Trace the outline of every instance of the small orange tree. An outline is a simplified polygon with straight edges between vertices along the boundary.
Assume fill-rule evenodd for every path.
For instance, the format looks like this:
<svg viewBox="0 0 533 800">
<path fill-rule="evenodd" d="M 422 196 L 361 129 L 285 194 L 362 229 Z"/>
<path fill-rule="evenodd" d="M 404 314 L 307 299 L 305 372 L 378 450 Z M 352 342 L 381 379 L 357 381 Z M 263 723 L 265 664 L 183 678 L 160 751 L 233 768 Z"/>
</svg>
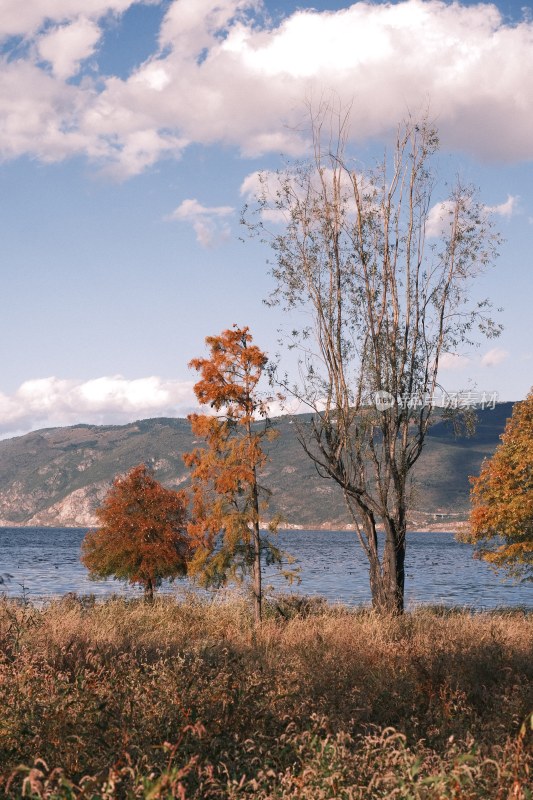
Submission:
<svg viewBox="0 0 533 800">
<path fill-rule="evenodd" d="M 159 586 L 163 578 L 173 578 L 185 574 L 189 549 L 189 538 L 186 532 L 188 499 L 186 493 L 167 489 L 154 479 L 145 464 L 139 464 L 125 476 L 116 478 L 102 505 L 95 513 L 101 525 L 98 529 L 87 534 L 82 544 L 82 562 L 87 568 L 93 578 L 111 577 L 143 586 L 146 601 L 152 602 L 155 587 Z"/>
<path fill-rule="evenodd" d="M 471 478 L 472 484 L 471 497 L 473 505 L 470 518 L 471 529 L 465 538 L 478 546 L 478 556 L 497 566 L 506 568 L 512 576 L 533 580 L 533 388 L 525 400 L 514 405 L 512 414 L 501 437 L 501 443 L 490 460 L 484 462 L 479 477 Z M 487 542 L 497 541 L 495 547 L 488 547 Z"/>
<path fill-rule="evenodd" d="M 261 620 L 262 588 L 261 560 L 263 553 L 268 563 L 281 562 L 281 552 L 259 531 L 260 508 L 258 474 L 268 458 L 262 448 L 262 441 L 273 434 L 267 415 L 265 404 L 258 398 L 257 385 L 267 364 L 267 356 L 253 343 L 248 327 L 234 327 L 218 335 L 205 338 L 211 357 L 194 359 L 189 364 L 202 375 L 194 388 L 198 401 L 220 412 L 219 416 L 193 414 L 189 416 L 194 435 L 205 439 L 206 447 L 196 449 L 183 457 L 191 471 L 193 502 L 192 522 L 187 526 L 194 545 L 194 555 L 190 564 L 190 571 L 204 585 L 222 586 L 229 580 L 251 574 L 254 603 L 254 616 L 257 623 Z"/>
</svg>

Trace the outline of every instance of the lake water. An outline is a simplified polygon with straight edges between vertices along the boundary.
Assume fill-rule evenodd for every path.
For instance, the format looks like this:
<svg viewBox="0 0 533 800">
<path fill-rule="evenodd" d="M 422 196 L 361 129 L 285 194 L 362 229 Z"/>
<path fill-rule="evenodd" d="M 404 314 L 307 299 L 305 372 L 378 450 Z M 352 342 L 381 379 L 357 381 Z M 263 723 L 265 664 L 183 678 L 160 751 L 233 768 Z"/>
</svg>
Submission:
<svg viewBox="0 0 533 800">
<path fill-rule="evenodd" d="M 533 586 L 503 581 L 501 574 L 496 574 L 484 563 L 473 559 L 471 546 L 456 541 L 452 533 L 410 533 L 408 537 L 406 568 L 406 599 L 408 607 L 420 604 L 442 604 L 450 606 L 466 606 L 475 610 L 489 609 L 504 606 L 533 608 Z M 74 592 L 102 597 L 115 593 L 138 595 L 139 591 L 112 580 L 95 582 L 88 579 L 87 573 L 79 560 L 81 542 L 85 534 L 85 530 L 66 528 L 0 528 L 0 593 L 21 597 L 23 585 L 31 598 L 35 600 Z M 266 571 L 265 584 L 277 590 L 294 591 L 309 595 L 320 595 L 328 599 L 353 605 L 368 604 L 370 600 L 366 560 L 352 531 L 280 531 L 277 544 L 296 558 L 301 571 L 301 583 L 290 588 L 272 568 Z M 188 585 L 186 581 L 178 581 L 163 587 L 166 592 Z"/>
</svg>

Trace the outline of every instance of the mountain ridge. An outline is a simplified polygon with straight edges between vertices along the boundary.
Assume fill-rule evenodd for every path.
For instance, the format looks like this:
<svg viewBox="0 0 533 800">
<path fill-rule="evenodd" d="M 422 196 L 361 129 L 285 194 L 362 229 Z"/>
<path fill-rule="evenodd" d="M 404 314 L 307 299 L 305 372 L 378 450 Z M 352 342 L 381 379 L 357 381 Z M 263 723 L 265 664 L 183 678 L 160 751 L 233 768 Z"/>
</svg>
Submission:
<svg viewBox="0 0 533 800">
<path fill-rule="evenodd" d="M 185 487 L 188 482 L 188 473 L 181 456 L 196 445 L 187 419 L 163 417 L 136 421 L 125 425 L 94 425 L 83 423 L 65 427 L 43 429 L 0 441 L 0 526 L 92 527 L 95 523 L 94 510 L 102 501 L 114 477 L 142 461 L 151 465 L 157 479 L 170 488 Z M 467 519 L 469 503 L 469 475 L 478 474 L 483 459 L 493 453 L 512 410 L 512 403 L 500 403 L 495 408 L 479 411 L 476 433 L 472 438 L 457 438 L 442 419 L 431 427 L 423 453 L 414 470 L 414 502 L 410 526 L 425 529 L 444 526 L 448 531 L 453 523 Z M 300 415 L 294 418 L 280 417 L 274 420 L 280 435 L 268 445 L 269 461 L 262 475 L 262 482 L 272 493 L 268 516 L 281 515 L 285 527 L 301 528 L 350 527 L 341 492 L 334 482 L 322 479 L 297 440 L 298 422 L 305 427 L 310 415 Z"/>
</svg>

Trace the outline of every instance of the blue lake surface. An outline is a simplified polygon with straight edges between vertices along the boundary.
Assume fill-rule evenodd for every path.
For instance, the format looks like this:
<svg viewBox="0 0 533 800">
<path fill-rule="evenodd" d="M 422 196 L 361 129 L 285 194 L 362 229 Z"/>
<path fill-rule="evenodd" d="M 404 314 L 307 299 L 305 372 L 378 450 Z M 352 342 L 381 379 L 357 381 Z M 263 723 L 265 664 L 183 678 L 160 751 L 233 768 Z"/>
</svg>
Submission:
<svg viewBox="0 0 533 800">
<path fill-rule="evenodd" d="M 443 604 L 449 606 L 466 606 L 476 611 L 504 606 L 533 609 L 533 585 L 504 581 L 501 573 L 496 574 L 488 565 L 473 558 L 471 546 L 456 541 L 452 533 L 409 533 L 406 566 L 406 599 L 408 608 L 420 604 Z M 38 600 L 73 592 L 103 597 L 116 593 L 134 596 L 139 594 L 139 590 L 114 581 L 91 581 L 79 560 L 81 543 L 86 531 L 72 528 L 0 528 L 0 592 L 10 596 L 21 596 L 24 585 L 31 599 Z M 272 567 L 265 570 L 265 586 L 278 591 L 293 591 L 309 595 L 321 595 L 329 600 L 354 605 L 368 604 L 370 600 L 366 559 L 358 544 L 355 533 L 350 531 L 291 531 L 279 532 L 277 544 L 295 557 L 300 570 L 301 582 L 290 587 Z M 162 590 L 172 592 L 188 586 L 187 581 L 180 580 L 164 586 Z"/>
</svg>

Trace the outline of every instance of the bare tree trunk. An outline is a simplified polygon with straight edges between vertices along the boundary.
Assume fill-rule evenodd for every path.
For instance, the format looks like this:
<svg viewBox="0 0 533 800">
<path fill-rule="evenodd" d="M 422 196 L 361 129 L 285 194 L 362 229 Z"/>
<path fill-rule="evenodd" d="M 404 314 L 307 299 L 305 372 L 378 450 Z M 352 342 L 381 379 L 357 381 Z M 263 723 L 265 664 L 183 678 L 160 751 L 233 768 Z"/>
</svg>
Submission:
<svg viewBox="0 0 533 800">
<path fill-rule="evenodd" d="M 401 537 L 394 537 L 386 535 L 386 538 L 383 557 L 383 579 L 384 587 L 382 612 L 389 613 L 395 615 L 403 614 L 404 608 L 405 566 L 405 536 Z"/>
<path fill-rule="evenodd" d="M 254 604 L 254 621 L 256 625 L 260 625 L 262 618 L 262 584 L 261 561 L 261 543 L 259 521 L 259 504 L 256 477 L 254 469 L 253 503 L 255 516 L 252 535 L 253 545 L 253 558 L 252 585 Z"/>
<path fill-rule="evenodd" d="M 386 599 L 385 590 L 381 566 L 379 560 L 376 556 L 371 555 L 369 558 L 369 576 L 372 601 L 372 606 L 375 611 L 379 613 L 383 612 L 386 605 Z"/>
<path fill-rule="evenodd" d="M 405 541 L 401 543 L 386 539 L 383 555 L 382 565 L 376 557 L 369 558 L 370 569 L 369 569 L 372 600 L 372 607 L 379 613 L 401 615 L 404 610 L 404 596 L 405 574 L 404 568 L 405 552 Z"/>
<path fill-rule="evenodd" d="M 254 525 L 253 538 L 254 553 L 253 576 L 254 613 L 254 620 L 256 625 L 260 625 L 262 618 L 262 586 L 261 563 L 261 552 L 260 541 L 259 524 Z"/>
<path fill-rule="evenodd" d="M 382 557 L 378 552 L 375 522 L 366 521 L 365 530 L 368 547 L 366 548 L 369 565 L 369 575 L 373 609 L 379 613 L 398 615 L 402 614 L 404 610 L 405 568 L 405 523 L 398 524 L 393 520 L 387 519 L 385 525 L 385 540 Z"/>
<path fill-rule="evenodd" d="M 154 590 L 152 578 L 148 578 L 144 586 L 144 598 L 145 602 L 149 604 L 153 604 L 154 598 Z"/>
</svg>

